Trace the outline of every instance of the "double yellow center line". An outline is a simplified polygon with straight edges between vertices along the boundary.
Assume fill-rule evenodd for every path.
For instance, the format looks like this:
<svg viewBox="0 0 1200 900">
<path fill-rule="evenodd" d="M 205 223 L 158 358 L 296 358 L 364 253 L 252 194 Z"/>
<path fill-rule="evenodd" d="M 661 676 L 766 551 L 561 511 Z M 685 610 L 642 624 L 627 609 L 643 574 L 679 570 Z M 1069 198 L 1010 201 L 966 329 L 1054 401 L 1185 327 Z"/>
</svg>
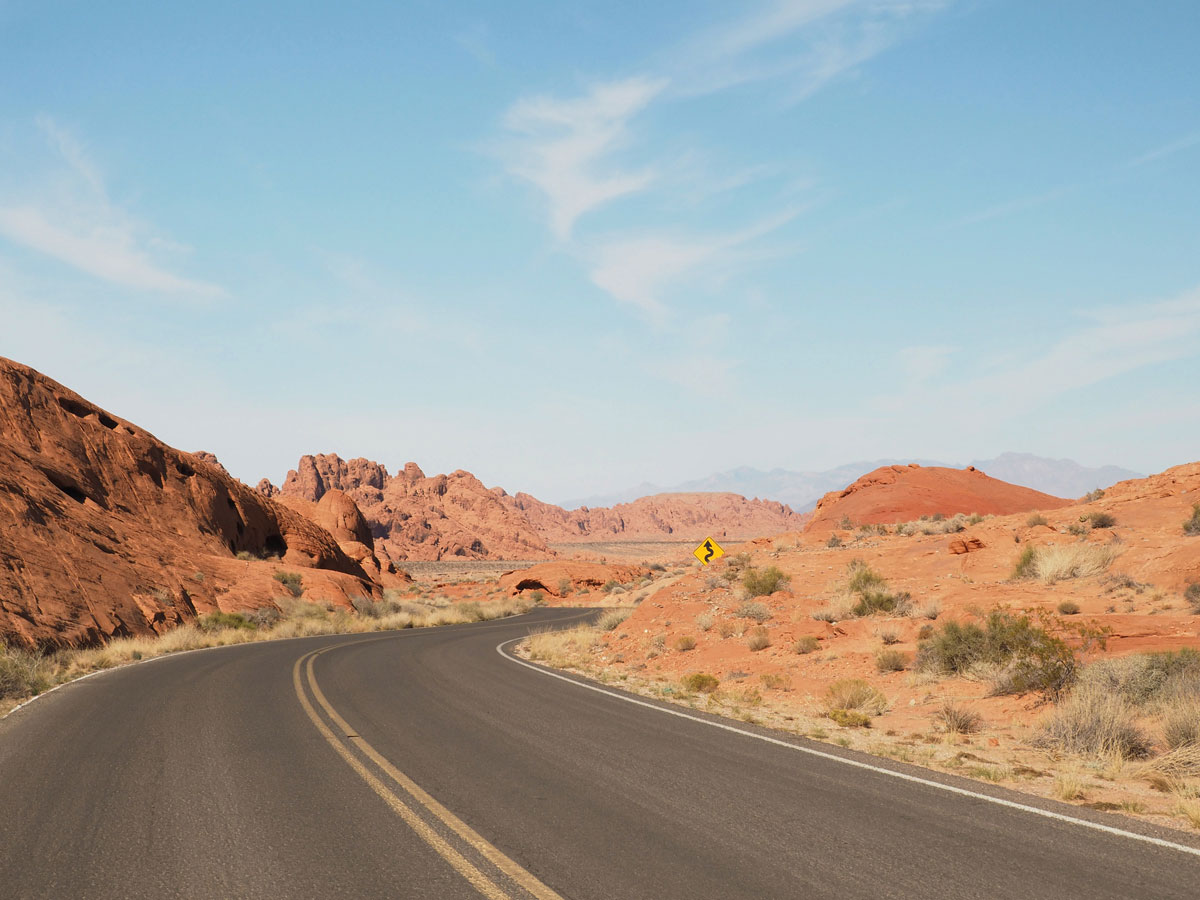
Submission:
<svg viewBox="0 0 1200 900">
<path fill-rule="evenodd" d="M 296 660 L 293 670 L 294 689 L 303 709 L 318 731 L 353 771 L 423 840 L 460 874 L 482 895 L 493 900 L 515 900 L 529 895 L 538 900 L 564 900 L 561 896 L 491 844 L 398 769 L 356 732 L 326 699 L 314 675 L 314 662 L 321 654 L 349 645 L 343 643 L 305 654 Z"/>
</svg>

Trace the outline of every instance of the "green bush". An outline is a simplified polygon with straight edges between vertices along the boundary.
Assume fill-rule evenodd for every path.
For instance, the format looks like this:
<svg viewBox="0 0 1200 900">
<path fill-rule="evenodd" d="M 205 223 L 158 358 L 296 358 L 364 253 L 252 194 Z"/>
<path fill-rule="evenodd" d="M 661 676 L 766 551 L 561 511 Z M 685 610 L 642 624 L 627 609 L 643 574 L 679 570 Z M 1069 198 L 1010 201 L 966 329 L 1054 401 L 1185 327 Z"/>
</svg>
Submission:
<svg viewBox="0 0 1200 900">
<path fill-rule="evenodd" d="M 859 599 L 851 608 L 851 613 L 856 617 L 864 617 L 879 613 L 903 613 L 910 605 L 910 595 L 906 592 L 892 594 L 885 591 L 868 591 L 860 595 Z"/>
<path fill-rule="evenodd" d="M 826 715 L 834 722 L 841 727 L 860 727 L 869 728 L 871 724 L 871 717 L 867 714 L 862 712 L 840 708 L 834 708 L 827 711 Z"/>
<path fill-rule="evenodd" d="M 790 581 L 790 577 L 775 566 L 770 566 L 762 570 L 748 568 L 743 575 L 742 584 L 751 597 L 770 595 L 782 589 Z"/>
<path fill-rule="evenodd" d="M 1192 514 L 1190 518 L 1183 523 L 1183 530 L 1185 535 L 1194 536 L 1200 535 L 1200 503 L 1193 504 Z"/>
<path fill-rule="evenodd" d="M 291 572 L 276 572 L 274 578 L 294 597 L 299 597 L 303 592 L 302 577 L 299 573 Z"/>
<path fill-rule="evenodd" d="M 711 693 L 717 690 L 719 686 L 719 679 L 711 674 L 703 673 L 691 673 L 683 679 L 683 685 L 687 690 L 700 693 Z"/>
<path fill-rule="evenodd" d="M 882 576 L 875 572 L 861 559 L 855 559 L 850 562 L 848 566 L 849 577 L 847 587 L 853 593 L 863 594 L 872 590 L 881 590 L 886 587 L 886 581 Z"/>
<path fill-rule="evenodd" d="M 993 694 L 1023 693 L 1035 690 L 1057 695 L 1074 680 L 1078 664 L 1075 654 L 1065 642 L 1032 622 L 1028 616 L 995 609 L 982 624 L 948 621 L 919 643 L 916 664 L 919 670 L 951 675 L 964 675 L 981 665 L 994 669 Z"/>
<path fill-rule="evenodd" d="M 240 613 L 231 613 L 216 611 L 205 615 L 200 618 L 198 624 L 201 630 L 208 632 L 217 631 L 222 629 L 241 630 L 253 630 L 256 626 Z"/>
<path fill-rule="evenodd" d="M 1036 577 L 1037 573 L 1037 551 L 1035 547 L 1031 546 L 1026 546 L 1020 555 L 1014 567 L 1011 577 L 1012 580 L 1022 580 Z"/>
</svg>

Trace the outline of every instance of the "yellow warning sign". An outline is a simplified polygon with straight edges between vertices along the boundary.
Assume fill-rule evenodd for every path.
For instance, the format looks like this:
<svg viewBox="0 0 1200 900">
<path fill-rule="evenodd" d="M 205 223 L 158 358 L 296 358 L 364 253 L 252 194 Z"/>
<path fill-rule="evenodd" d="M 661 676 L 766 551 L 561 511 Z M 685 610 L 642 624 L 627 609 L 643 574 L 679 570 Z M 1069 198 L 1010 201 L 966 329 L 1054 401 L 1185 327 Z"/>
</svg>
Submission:
<svg viewBox="0 0 1200 900">
<path fill-rule="evenodd" d="M 693 551 L 694 556 L 706 565 L 724 555 L 724 550 L 710 537 Z"/>
</svg>

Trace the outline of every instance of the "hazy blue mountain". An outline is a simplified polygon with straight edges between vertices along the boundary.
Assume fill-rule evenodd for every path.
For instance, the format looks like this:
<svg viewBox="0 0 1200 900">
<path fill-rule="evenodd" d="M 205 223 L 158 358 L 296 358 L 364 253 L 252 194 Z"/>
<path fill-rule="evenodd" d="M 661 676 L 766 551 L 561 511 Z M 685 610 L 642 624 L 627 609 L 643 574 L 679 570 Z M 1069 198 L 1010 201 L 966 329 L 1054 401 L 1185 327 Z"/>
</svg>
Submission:
<svg viewBox="0 0 1200 900">
<path fill-rule="evenodd" d="M 808 511 L 827 492 L 844 488 L 862 475 L 882 466 L 915 462 L 924 466 L 946 466 L 960 468 L 966 464 L 922 459 L 880 459 L 849 463 L 832 469 L 820 471 L 796 471 L 779 468 L 767 471 L 745 466 L 665 487 L 648 483 L 623 491 L 563 502 L 565 508 L 610 506 L 656 493 L 671 492 L 733 492 L 747 497 L 775 500 L 785 503 L 798 512 Z M 1141 477 L 1140 473 L 1114 466 L 1086 467 L 1068 459 L 1049 459 L 1026 453 L 1005 452 L 994 458 L 970 463 L 992 477 L 1061 497 L 1077 498 L 1098 487 L 1106 487 L 1120 480 Z"/>
<path fill-rule="evenodd" d="M 1005 452 L 992 459 L 975 461 L 971 463 L 990 476 L 1064 498 L 1078 498 L 1096 488 L 1104 488 L 1122 480 L 1143 477 L 1143 474 L 1115 466 L 1085 467 L 1069 459 L 1051 459 L 1024 453 Z"/>
</svg>

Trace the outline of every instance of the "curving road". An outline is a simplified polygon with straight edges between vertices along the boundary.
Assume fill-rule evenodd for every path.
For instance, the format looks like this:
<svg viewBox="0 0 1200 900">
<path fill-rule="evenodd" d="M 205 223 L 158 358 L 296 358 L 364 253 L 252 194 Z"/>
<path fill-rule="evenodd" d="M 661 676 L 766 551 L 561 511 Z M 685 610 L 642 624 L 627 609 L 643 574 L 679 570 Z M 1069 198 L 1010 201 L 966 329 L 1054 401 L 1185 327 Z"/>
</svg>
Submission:
<svg viewBox="0 0 1200 900">
<path fill-rule="evenodd" d="M 437 629 L 247 645 L 166 657 L 68 685 L 0 722 L 0 896 L 7 898 L 580 898 L 1090 898 L 1188 898 L 1200 896 L 1200 842 L 1192 837 L 843 751 L 747 726 L 712 727 L 719 720 L 593 688 L 510 659 L 496 649 L 532 629 L 580 618 L 579 610 L 542 610 L 519 619 Z"/>
</svg>

